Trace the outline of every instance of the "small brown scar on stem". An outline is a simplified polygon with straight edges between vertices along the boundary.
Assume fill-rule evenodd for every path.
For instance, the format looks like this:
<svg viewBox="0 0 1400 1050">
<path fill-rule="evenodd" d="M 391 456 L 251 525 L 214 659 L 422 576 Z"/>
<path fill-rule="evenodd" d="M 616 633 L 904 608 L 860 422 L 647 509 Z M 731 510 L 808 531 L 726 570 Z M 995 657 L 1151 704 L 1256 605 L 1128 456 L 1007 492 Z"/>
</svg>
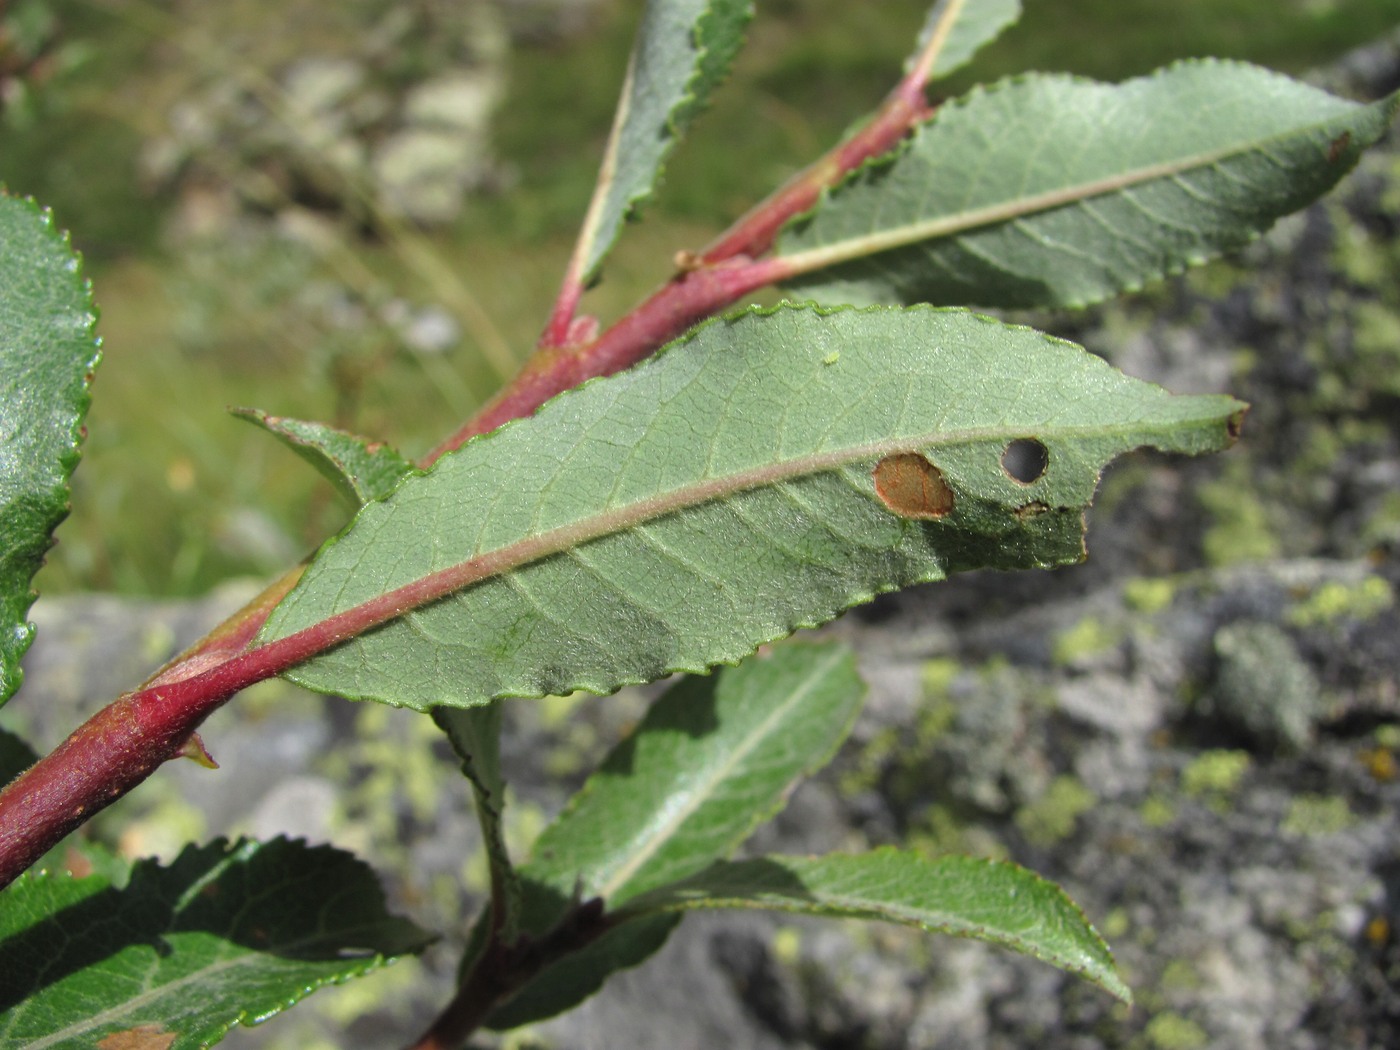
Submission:
<svg viewBox="0 0 1400 1050">
<path fill-rule="evenodd" d="M 891 454 L 880 460 L 874 469 L 873 476 L 877 494 L 888 509 L 903 517 L 926 520 L 943 518 L 954 509 L 955 495 L 938 468 L 921 454 L 913 452 Z"/>
</svg>

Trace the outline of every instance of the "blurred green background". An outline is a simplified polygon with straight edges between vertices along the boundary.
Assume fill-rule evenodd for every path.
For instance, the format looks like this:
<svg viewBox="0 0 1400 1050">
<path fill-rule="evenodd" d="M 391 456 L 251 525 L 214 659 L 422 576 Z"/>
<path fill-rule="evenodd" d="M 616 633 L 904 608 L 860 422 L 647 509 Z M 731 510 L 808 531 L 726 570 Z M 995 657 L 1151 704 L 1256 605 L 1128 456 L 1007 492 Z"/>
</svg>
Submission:
<svg viewBox="0 0 1400 1050">
<path fill-rule="evenodd" d="M 233 404 L 335 423 L 419 455 L 455 426 L 506 377 L 536 339 L 590 190 L 641 0 L 417 0 L 221 0 L 0 0 L 0 183 L 51 206 L 84 253 L 100 307 L 105 349 L 71 516 L 38 583 L 42 591 L 97 589 L 160 595 L 197 594 L 231 575 L 275 573 L 315 545 L 345 518 L 329 487 L 271 438 L 224 413 Z M 874 105 L 893 83 L 928 6 L 920 0 L 854 7 L 846 0 L 763 0 L 734 80 L 670 164 L 667 181 L 643 224 L 631 228 L 585 308 L 609 320 L 663 279 L 676 249 L 697 247 Z M 1026 17 L 946 89 L 952 94 L 979 80 L 1040 68 L 1120 80 L 1181 56 L 1216 54 L 1300 73 L 1400 25 L 1400 0 L 1026 0 Z M 427 111 L 423 84 L 454 85 L 485 106 L 461 203 L 447 218 L 397 213 L 355 149 L 384 141 Z"/>
</svg>

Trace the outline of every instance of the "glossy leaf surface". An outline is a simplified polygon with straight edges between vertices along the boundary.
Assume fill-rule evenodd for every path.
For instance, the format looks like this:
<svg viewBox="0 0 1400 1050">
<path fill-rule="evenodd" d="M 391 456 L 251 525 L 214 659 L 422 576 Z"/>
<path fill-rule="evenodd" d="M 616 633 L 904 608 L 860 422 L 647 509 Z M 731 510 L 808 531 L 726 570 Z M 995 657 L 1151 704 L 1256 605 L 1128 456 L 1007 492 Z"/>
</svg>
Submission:
<svg viewBox="0 0 1400 1050">
<path fill-rule="evenodd" d="M 148 860 L 134 864 L 123 886 L 99 876 L 80 878 L 45 871 L 26 874 L 0 897 L 0 1044 L 32 1048 L 83 1048 L 128 1045 L 182 1050 L 215 1044 L 232 1025 L 256 1023 L 284 1010 L 317 988 L 374 970 L 399 955 L 421 950 L 432 938 L 408 921 L 389 916 L 375 875 L 347 853 L 278 839 L 265 845 L 247 841 L 186 848 L 168 867 Z"/>
<path fill-rule="evenodd" d="M 644 890 L 693 874 L 737 848 L 759 824 L 778 812 L 794 783 L 824 766 L 849 731 L 865 692 L 851 653 L 842 646 L 789 644 L 708 677 L 683 679 L 654 704 L 639 727 L 611 755 L 537 841 L 532 859 L 521 871 L 528 890 L 525 931 L 540 935 L 560 921 L 572 899 L 601 897 L 611 909 Z M 661 946 L 674 920 L 655 916 L 623 925 L 592 947 L 547 970 L 490 1018 L 494 1027 L 509 1028 L 561 1012 L 596 990 L 612 971 L 637 964 Z"/>
<path fill-rule="evenodd" d="M 1074 345 L 960 311 L 906 310 L 835 311 L 782 307 L 709 323 L 651 362 L 562 396 L 533 416 L 469 443 L 425 476 L 408 478 L 387 501 L 366 505 L 342 537 L 326 546 L 266 623 L 264 639 L 281 637 L 373 600 L 385 609 L 422 605 L 293 669 L 287 676 L 314 689 L 408 706 L 468 705 L 499 697 L 594 692 L 738 660 L 763 643 L 823 621 L 882 592 L 974 567 L 1030 568 L 1075 562 L 1083 556 L 1083 513 L 1105 462 L 1140 444 L 1189 453 L 1226 446 L 1243 406 L 1224 396 L 1180 397 L 1120 374 Z M 1032 439 L 1048 454 L 1049 468 L 1029 485 L 1013 479 L 1001 461 L 1009 443 Z M 935 517 L 917 503 L 921 480 L 948 488 L 953 509 Z"/>
<path fill-rule="evenodd" d="M 1400 96 L 1370 105 L 1351 103 L 1267 70 L 1232 62 L 1192 60 L 1117 86 L 1060 75 L 1023 76 L 944 104 L 892 159 L 863 168 L 781 236 L 777 249 L 807 273 L 789 284 L 803 296 L 830 303 L 921 302 L 1009 307 L 1077 306 L 1100 300 L 1241 245 L 1333 186 L 1390 125 Z"/>
<path fill-rule="evenodd" d="M 53 531 L 69 511 L 69 479 L 78 462 L 84 416 L 90 403 L 89 386 L 100 356 L 93 330 L 96 319 L 89 288 L 67 236 L 53 226 L 52 216 L 29 201 L 12 198 L 0 190 L 0 705 L 18 689 L 22 679 L 20 662 L 35 633 L 26 616 L 35 596 L 31 582 L 52 542 Z"/>
</svg>

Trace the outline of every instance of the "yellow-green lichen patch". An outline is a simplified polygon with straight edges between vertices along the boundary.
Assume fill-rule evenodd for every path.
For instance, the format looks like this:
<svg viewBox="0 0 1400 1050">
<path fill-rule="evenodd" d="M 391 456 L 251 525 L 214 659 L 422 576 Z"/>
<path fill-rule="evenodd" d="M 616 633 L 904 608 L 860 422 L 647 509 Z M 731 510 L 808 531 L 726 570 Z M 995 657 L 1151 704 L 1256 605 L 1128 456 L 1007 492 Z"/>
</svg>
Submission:
<svg viewBox="0 0 1400 1050">
<path fill-rule="evenodd" d="M 1079 817 L 1097 802 L 1096 796 L 1074 776 L 1062 775 L 1053 780 L 1044 795 L 1016 812 L 1015 824 L 1030 842 L 1039 846 L 1049 846 L 1066 838 L 1074 832 Z"/>
<path fill-rule="evenodd" d="M 1317 837 L 1339 833 L 1354 826 L 1357 819 L 1345 799 L 1339 796 L 1329 796 L 1306 794 L 1294 798 L 1281 825 L 1281 831 L 1291 835 Z"/>
<path fill-rule="evenodd" d="M 1389 582 L 1380 576 L 1370 575 L 1355 583 L 1332 581 L 1323 584 L 1288 612 L 1288 622 L 1296 626 L 1306 627 L 1330 624 L 1345 619 L 1360 621 L 1368 620 L 1394 605 L 1395 595 Z"/>
<path fill-rule="evenodd" d="M 1156 1050 L 1196 1050 L 1207 1045 L 1209 1041 L 1208 1035 L 1200 1025 L 1183 1015 L 1172 1012 L 1164 1012 L 1156 1015 L 1149 1021 L 1144 1030 L 1144 1034 L 1150 1046 Z"/>
<path fill-rule="evenodd" d="M 1360 373 L 1356 378 L 1367 389 L 1390 394 L 1400 393 L 1400 317 L 1393 308 L 1381 303 L 1364 301 L 1355 304 L 1353 318 L 1354 345 L 1359 359 L 1356 366 Z"/>
<path fill-rule="evenodd" d="M 1176 592 L 1176 586 L 1171 580 L 1158 577 L 1139 577 L 1127 581 L 1123 588 L 1124 600 L 1133 611 L 1147 615 L 1154 615 L 1164 610 L 1171 604 Z"/>
<path fill-rule="evenodd" d="M 1121 629 L 1089 615 L 1056 636 L 1052 647 L 1052 658 L 1057 666 L 1065 667 L 1091 658 L 1116 647 L 1122 637 Z"/>
<path fill-rule="evenodd" d="M 1333 266 L 1353 283 L 1368 288 L 1377 288 L 1389 279 L 1390 263 L 1386 250 L 1366 228 L 1352 221 L 1343 206 L 1330 201 L 1327 209 L 1338 222 L 1333 249 Z"/>
<path fill-rule="evenodd" d="M 1282 544 L 1272 527 L 1267 506 L 1250 487 L 1245 461 L 1235 459 L 1220 478 L 1199 487 L 1198 498 L 1213 520 L 1202 541 L 1207 560 L 1213 567 L 1223 567 L 1246 562 L 1270 560 L 1282 554 Z"/>
<path fill-rule="evenodd" d="M 1161 828 L 1167 826 L 1176 818 L 1176 807 L 1169 799 L 1163 796 L 1154 794 L 1146 798 L 1139 807 L 1139 817 L 1148 828 Z"/>
<path fill-rule="evenodd" d="M 1182 789 L 1189 796 L 1200 798 L 1227 796 L 1235 791 L 1251 765 L 1252 760 L 1248 752 L 1226 749 L 1214 749 L 1202 753 L 1183 770 L 1181 778 Z"/>
</svg>

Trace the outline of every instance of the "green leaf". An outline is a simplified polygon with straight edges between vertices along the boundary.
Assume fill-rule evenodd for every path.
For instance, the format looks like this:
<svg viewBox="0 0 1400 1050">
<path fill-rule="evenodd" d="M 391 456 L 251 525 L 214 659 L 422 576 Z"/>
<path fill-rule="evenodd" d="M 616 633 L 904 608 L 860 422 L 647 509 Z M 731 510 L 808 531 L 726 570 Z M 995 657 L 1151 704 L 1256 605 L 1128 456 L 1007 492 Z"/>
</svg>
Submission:
<svg viewBox="0 0 1400 1050">
<path fill-rule="evenodd" d="M 96 319 L 88 285 L 66 235 L 54 228 L 52 216 L 29 201 L 6 196 L 0 187 L 0 705 L 11 697 L 23 682 L 20 661 L 33 639 L 34 629 L 26 616 L 35 596 L 31 582 L 52 542 L 52 533 L 69 511 L 68 481 L 77 464 L 83 432 L 81 422 L 90 403 L 89 386 L 100 356 L 93 330 Z"/>
<path fill-rule="evenodd" d="M 1190 61 L 1117 86 L 1062 76 L 1027 75 L 945 104 L 893 158 L 862 169 L 781 235 L 778 249 L 801 274 L 789 286 L 823 303 L 923 302 L 1011 307 L 1082 306 L 1237 247 L 1328 190 L 1387 129 L 1400 102 L 1400 95 L 1368 106 L 1348 102 L 1266 70 L 1232 62 Z"/>
<path fill-rule="evenodd" d="M 528 875 L 566 892 L 576 886 L 585 897 L 602 897 L 611 908 L 653 887 L 683 878 L 733 850 L 759 825 L 780 810 L 793 783 L 825 766 L 848 733 L 866 693 L 852 654 L 844 646 L 788 644 L 707 677 L 685 678 L 654 704 L 634 734 L 623 742 L 536 842 Z"/>
<path fill-rule="evenodd" d="M 953 856 L 934 859 L 885 847 L 865 855 L 833 855 L 817 858 L 775 856 L 718 864 L 693 877 L 634 899 L 626 910 L 640 914 L 703 908 L 758 908 L 813 915 L 887 921 L 999 944 L 1082 976 L 1128 1003 L 1132 995 L 1115 969 L 1110 950 L 1077 907 L 1059 887 L 1018 866 L 1005 862 Z"/>
<path fill-rule="evenodd" d="M 287 676 L 314 689 L 425 709 L 441 703 L 473 704 L 499 697 L 611 691 L 623 685 L 739 660 L 764 642 L 819 624 L 878 593 L 974 567 L 1029 568 L 1076 562 L 1083 557 L 1082 509 L 1091 499 L 1101 467 L 1117 453 L 1144 444 L 1189 454 L 1226 446 L 1243 406 L 1226 397 L 1179 397 L 1121 374 L 1075 345 L 964 312 L 925 308 L 825 311 L 786 306 L 708 323 L 640 367 L 560 396 L 535 415 L 472 441 L 421 477 L 409 477 L 387 501 L 366 505 L 345 533 L 322 549 L 296 589 L 271 613 L 262 640 L 282 637 L 367 602 L 398 610 L 446 594 L 294 668 Z M 1027 485 L 1008 475 L 1002 454 L 1025 444 L 1048 454 L 1048 470 Z M 917 503 L 937 486 L 955 505 L 944 514 Z M 886 474 L 885 495 L 876 490 L 876 469 Z"/>
<path fill-rule="evenodd" d="M 563 919 L 573 898 L 602 898 L 610 909 L 647 890 L 692 875 L 736 849 L 756 827 L 781 809 L 794 783 L 824 766 L 849 731 L 866 692 L 850 652 L 842 646 L 791 644 L 705 678 L 685 678 L 655 702 L 633 735 L 619 745 L 535 844 L 533 858 L 521 871 L 528 889 L 525 931 L 539 937 Z M 660 947 L 675 921 L 666 916 L 627 923 L 598 943 L 546 971 L 490 1017 L 491 1027 L 510 1028 L 560 1013 L 594 992 L 614 970 L 635 965 Z"/>
<path fill-rule="evenodd" d="M 682 918 L 681 914 L 655 914 L 628 921 L 608 931 L 584 949 L 565 956 L 557 962 L 545 968 L 515 996 L 491 1013 L 484 1024 L 489 1029 L 503 1031 L 549 1018 L 572 1008 L 595 993 L 610 976 L 640 964 L 661 949 Z M 533 890 L 526 882 L 526 900 L 545 899 L 551 895 Z"/>
<path fill-rule="evenodd" d="M 1021 0 L 938 0 L 929 13 L 919 38 L 919 52 L 906 63 L 907 73 L 930 47 L 934 50 L 930 79 L 945 77 L 968 63 L 976 52 L 996 38 L 1004 30 L 1018 21 L 1021 15 Z"/>
<path fill-rule="evenodd" d="M 669 153 L 727 74 L 753 10 L 752 0 L 649 0 L 638 33 L 598 183 L 580 241 L 580 279 L 586 283 L 594 279 L 601 263 L 615 241 L 622 224 L 651 193 Z"/>
<path fill-rule="evenodd" d="M 491 873 L 493 907 L 501 907 L 498 934 L 504 940 L 512 940 L 518 931 L 522 892 L 505 840 L 502 819 L 504 804 L 505 781 L 500 766 L 501 702 L 469 708 L 436 707 L 432 712 L 435 723 L 445 732 L 462 763 L 463 774 L 472 785 L 474 800 Z"/>
<path fill-rule="evenodd" d="M 324 424 L 274 416 L 257 409 L 242 408 L 233 410 L 233 414 L 271 433 L 328 479 L 354 507 L 388 496 L 403 478 L 414 471 L 415 467 L 391 447 Z"/>
<path fill-rule="evenodd" d="M 170 866 L 147 860 L 135 863 L 124 886 L 100 877 L 79 878 L 45 872 L 24 874 L 0 900 L 0 1045 L 81 1050 L 103 1045 L 134 1045 L 191 1050 L 216 1043 L 234 1024 L 258 1024 L 320 987 L 373 971 L 400 955 L 421 950 L 432 938 L 409 922 L 386 914 L 378 881 L 368 868 L 343 851 L 278 840 L 265 844 L 244 841 L 186 848 Z M 117 1044 L 122 1034 L 145 1043 Z"/>
</svg>

